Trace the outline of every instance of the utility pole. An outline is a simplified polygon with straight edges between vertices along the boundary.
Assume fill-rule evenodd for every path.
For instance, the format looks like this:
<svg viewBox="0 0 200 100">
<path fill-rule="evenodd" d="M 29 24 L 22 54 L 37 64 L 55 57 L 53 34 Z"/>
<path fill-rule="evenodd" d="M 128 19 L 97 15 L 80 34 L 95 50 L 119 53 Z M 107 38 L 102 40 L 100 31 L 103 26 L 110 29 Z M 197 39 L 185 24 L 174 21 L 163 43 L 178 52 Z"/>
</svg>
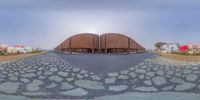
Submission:
<svg viewBox="0 0 200 100">
<path fill-rule="evenodd" d="M 95 45 L 95 37 L 93 35 L 93 46 L 92 53 L 94 53 Z"/>
<path fill-rule="evenodd" d="M 101 51 L 101 42 L 100 44 L 101 40 L 100 41 L 101 37 L 99 34 L 98 41 L 98 46 L 99 50 L 98 48 L 100 54 Z"/>
<path fill-rule="evenodd" d="M 129 52 L 130 48 L 130 38 L 128 38 L 128 51 L 127 51 L 129 55 L 130 50 Z"/>
<path fill-rule="evenodd" d="M 70 54 L 72 54 L 71 43 L 71 38 L 69 38 L 69 44 Z"/>
<path fill-rule="evenodd" d="M 136 53 L 137 53 L 139 48 L 137 43 L 136 42 L 137 48 L 136 49 Z"/>
<path fill-rule="evenodd" d="M 107 53 L 107 49 L 106 42 L 106 34 L 105 36 L 105 53 Z"/>
</svg>

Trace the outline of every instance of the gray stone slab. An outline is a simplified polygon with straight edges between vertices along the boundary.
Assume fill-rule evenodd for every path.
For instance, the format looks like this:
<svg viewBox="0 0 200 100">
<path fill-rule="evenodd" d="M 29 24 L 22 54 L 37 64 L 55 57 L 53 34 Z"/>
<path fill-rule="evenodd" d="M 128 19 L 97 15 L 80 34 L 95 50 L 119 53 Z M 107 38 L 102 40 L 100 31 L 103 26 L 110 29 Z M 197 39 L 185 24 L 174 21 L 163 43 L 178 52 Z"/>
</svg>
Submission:
<svg viewBox="0 0 200 100">
<path fill-rule="evenodd" d="M 59 82 L 63 81 L 63 78 L 59 77 L 61 76 L 54 75 L 47 78 L 52 81 Z"/>
<path fill-rule="evenodd" d="M 39 80 L 34 80 L 30 83 L 26 85 L 28 86 L 26 87 L 28 91 L 37 91 L 41 88 L 39 86 L 43 84 L 43 81 Z"/>
<path fill-rule="evenodd" d="M 166 81 L 165 77 L 157 76 L 156 78 L 155 76 L 152 80 L 154 83 L 155 84 L 158 86 L 162 85 L 168 82 Z"/>
<path fill-rule="evenodd" d="M 125 75 L 119 75 L 118 77 L 119 79 L 123 79 L 124 80 L 129 78 L 129 76 Z"/>
<path fill-rule="evenodd" d="M 196 85 L 192 83 L 186 82 L 182 84 L 176 86 L 175 89 L 177 91 L 183 91 L 191 89 L 195 87 Z"/>
<path fill-rule="evenodd" d="M 144 69 L 136 69 L 135 72 L 138 73 L 146 73 L 146 70 Z"/>
<path fill-rule="evenodd" d="M 77 89 L 66 91 L 60 93 L 60 94 L 70 96 L 83 96 L 88 94 L 89 93 L 85 90 L 81 88 L 77 88 Z"/>
<path fill-rule="evenodd" d="M 20 78 L 20 81 L 24 83 L 29 83 L 31 81 L 27 78 Z"/>
<path fill-rule="evenodd" d="M 97 75 L 93 75 L 90 77 L 94 80 L 102 80 L 100 79 L 102 78 Z"/>
<path fill-rule="evenodd" d="M 186 80 L 189 81 L 196 81 L 198 77 L 196 74 L 190 74 L 186 76 Z"/>
<path fill-rule="evenodd" d="M 34 73 L 25 73 L 27 74 L 22 74 L 21 77 L 27 77 L 32 78 L 30 77 L 34 77 L 38 76 Z"/>
<path fill-rule="evenodd" d="M 75 83 L 74 84 L 81 87 L 89 89 L 97 89 L 98 90 L 105 89 L 105 88 L 101 82 L 88 80 L 75 80 Z"/>
<path fill-rule="evenodd" d="M 113 77 L 119 76 L 120 75 L 116 72 L 114 73 L 108 73 L 108 76 Z"/>
<path fill-rule="evenodd" d="M 157 88 L 153 87 L 138 87 L 134 88 L 135 90 L 147 92 L 153 92 L 158 91 Z"/>
<path fill-rule="evenodd" d="M 51 84 L 46 86 L 45 88 L 51 89 L 56 87 L 58 85 L 55 83 L 51 83 Z"/>
<path fill-rule="evenodd" d="M 1 84 L 0 85 L 0 92 L 11 94 L 13 94 L 17 92 L 19 88 L 20 83 L 14 82 L 6 82 Z"/>
<path fill-rule="evenodd" d="M 116 79 L 115 77 L 111 78 L 107 78 L 105 79 L 105 83 L 115 83 Z"/>
<path fill-rule="evenodd" d="M 63 82 L 62 84 L 61 82 L 61 89 L 63 90 L 67 89 L 71 89 L 75 87 L 67 82 Z"/>
<path fill-rule="evenodd" d="M 59 75 L 63 77 L 66 77 L 70 74 L 67 72 L 58 72 L 58 76 Z"/>
<path fill-rule="evenodd" d="M 172 77 L 170 80 L 170 82 L 177 83 L 183 83 L 184 81 L 180 78 L 176 77 Z"/>
<path fill-rule="evenodd" d="M 114 86 L 109 86 L 109 91 L 116 91 L 117 92 L 126 90 L 128 87 L 127 85 L 118 85 Z"/>
<path fill-rule="evenodd" d="M 38 96 L 36 97 L 41 96 L 47 96 L 51 95 L 51 93 L 43 92 L 23 92 L 22 95 L 27 96 Z"/>
</svg>

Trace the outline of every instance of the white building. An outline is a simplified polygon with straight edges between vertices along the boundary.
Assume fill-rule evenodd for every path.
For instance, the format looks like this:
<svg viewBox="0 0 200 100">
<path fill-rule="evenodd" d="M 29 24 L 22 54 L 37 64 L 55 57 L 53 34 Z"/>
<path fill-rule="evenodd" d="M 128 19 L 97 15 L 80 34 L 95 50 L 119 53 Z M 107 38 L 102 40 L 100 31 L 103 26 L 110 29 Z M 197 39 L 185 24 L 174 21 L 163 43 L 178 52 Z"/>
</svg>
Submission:
<svg viewBox="0 0 200 100">
<path fill-rule="evenodd" d="M 11 54 L 22 53 L 28 53 L 32 52 L 32 48 L 30 47 L 20 46 L 22 45 L 15 45 L 17 46 L 9 47 L 7 49 L 7 53 Z"/>
<path fill-rule="evenodd" d="M 33 49 L 30 47 L 25 47 L 24 50 L 25 53 L 31 53 Z"/>
<path fill-rule="evenodd" d="M 200 53 L 200 45 L 196 44 L 191 44 L 193 45 L 188 45 L 189 47 L 189 54 L 191 54 Z"/>
<path fill-rule="evenodd" d="M 6 52 L 8 47 L 8 45 L 0 45 L 0 52 Z"/>
<path fill-rule="evenodd" d="M 8 47 L 7 50 L 8 55 L 9 54 L 13 54 L 17 53 L 17 51 L 15 47 Z"/>
<path fill-rule="evenodd" d="M 166 44 L 162 46 L 161 47 L 161 51 L 165 53 L 179 52 L 179 44 L 177 43 L 169 43 L 167 44 Z"/>
</svg>

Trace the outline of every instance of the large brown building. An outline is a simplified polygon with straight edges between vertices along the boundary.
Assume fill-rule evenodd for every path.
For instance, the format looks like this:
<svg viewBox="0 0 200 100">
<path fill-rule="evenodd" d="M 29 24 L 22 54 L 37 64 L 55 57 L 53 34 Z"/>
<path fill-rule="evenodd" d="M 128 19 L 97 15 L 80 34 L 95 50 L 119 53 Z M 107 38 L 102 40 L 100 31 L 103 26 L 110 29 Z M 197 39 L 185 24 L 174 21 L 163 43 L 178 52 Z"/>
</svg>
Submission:
<svg viewBox="0 0 200 100">
<path fill-rule="evenodd" d="M 80 34 L 72 36 L 67 39 L 63 42 L 57 47 L 54 49 L 62 52 L 72 52 L 87 53 L 93 53 L 98 52 L 99 48 L 99 36 L 95 34 L 87 33 L 82 33 L 84 34 Z"/>
<path fill-rule="evenodd" d="M 70 37 L 63 42 L 54 49 L 57 51 L 64 52 L 68 52 L 89 53 L 95 53 L 99 52 L 104 53 L 123 53 L 128 52 L 126 53 L 133 52 L 143 52 L 146 50 L 142 46 L 135 41 L 129 37 L 121 34 L 115 33 L 107 33 L 100 36 L 95 34 L 89 33 L 83 33 L 81 34 L 75 35 Z"/>
</svg>

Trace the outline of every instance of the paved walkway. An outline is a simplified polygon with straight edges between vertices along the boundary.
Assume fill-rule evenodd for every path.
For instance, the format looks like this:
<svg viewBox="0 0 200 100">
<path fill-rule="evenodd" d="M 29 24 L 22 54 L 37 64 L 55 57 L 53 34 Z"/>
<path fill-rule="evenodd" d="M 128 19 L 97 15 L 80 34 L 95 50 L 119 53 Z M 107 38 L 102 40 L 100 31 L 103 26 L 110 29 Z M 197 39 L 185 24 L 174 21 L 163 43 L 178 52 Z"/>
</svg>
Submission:
<svg viewBox="0 0 200 100">
<path fill-rule="evenodd" d="M 159 93 L 129 93 L 116 95 L 112 95 L 108 96 L 98 97 L 94 99 L 90 99 L 93 100 L 199 100 L 200 96 L 199 94 L 191 93 L 185 93 L 169 92 L 161 92 Z M 29 98 L 22 96 L 3 95 L 0 95 L 0 100 L 50 100 L 48 99 L 37 99 Z M 85 99 L 75 99 L 78 100 L 87 100 Z M 57 99 L 49 99 L 52 100 L 59 100 Z M 66 99 L 58 99 L 61 100 L 68 100 Z"/>
<path fill-rule="evenodd" d="M 126 55 L 128 54 L 69 54 L 55 53 L 58 55 L 63 58 L 63 59 L 71 64 L 73 64 L 73 66 L 79 67 L 86 70 L 101 74 L 104 74 L 110 72 L 114 72 L 121 71 L 121 70 L 130 68 L 130 67 L 138 64 L 142 62 L 146 59 L 148 58 L 152 58 L 156 56 L 155 54 L 149 53 L 132 54 Z"/>
<path fill-rule="evenodd" d="M 94 100 L 199 100 L 200 96 L 199 94 L 191 93 L 185 93 L 169 92 L 162 92 L 158 93 L 129 93 L 117 95 L 107 96 L 97 98 Z"/>
<path fill-rule="evenodd" d="M 187 63 L 175 61 L 152 55 L 153 57 L 149 57 L 136 65 L 132 65 L 119 71 L 101 74 L 86 70 L 79 67 L 74 66 L 61 56 L 51 52 L 47 54 L 36 56 L 17 61 L 9 62 L 0 64 L 0 93 L 10 95 L 19 95 L 28 97 L 39 98 L 44 98 L 67 99 L 83 99 L 100 98 L 103 96 L 107 96 L 111 95 L 122 94 L 126 95 L 128 92 L 135 93 L 164 92 L 178 92 L 195 93 L 200 94 L 200 63 Z"/>
</svg>

